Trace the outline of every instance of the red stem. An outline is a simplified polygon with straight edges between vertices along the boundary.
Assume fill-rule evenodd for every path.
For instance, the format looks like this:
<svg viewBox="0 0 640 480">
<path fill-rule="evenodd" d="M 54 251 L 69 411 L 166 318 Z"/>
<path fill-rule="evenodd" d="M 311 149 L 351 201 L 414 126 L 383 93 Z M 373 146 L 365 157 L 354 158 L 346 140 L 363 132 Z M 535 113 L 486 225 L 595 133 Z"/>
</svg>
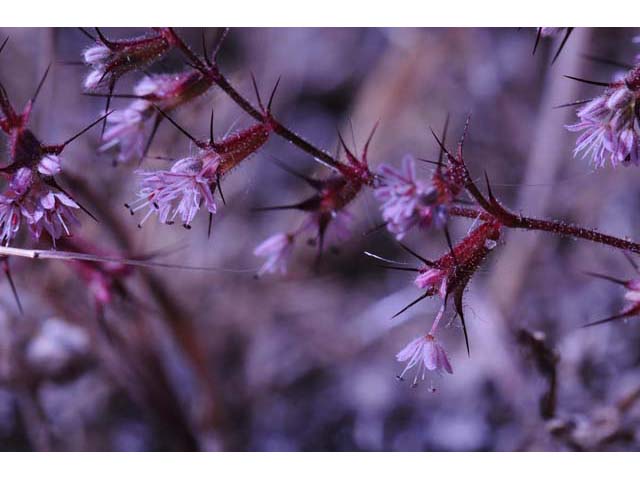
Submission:
<svg viewBox="0 0 640 480">
<path fill-rule="evenodd" d="M 259 122 L 264 122 L 267 116 L 273 129 L 276 134 L 295 145 L 299 148 L 327 166 L 335 170 L 339 170 L 340 162 L 328 153 L 310 143 L 289 129 L 272 117 L 270 112 L 262 112 L 256 108 L 243 96 L 238 91 L 219 70 L 216 64 L 206 65 L 174 31 L 175 41 L 178 48 L 184 53 L 194 66 L 206 74 L 211 76 L 212 80 L 244 111 Z"/>
</svg>

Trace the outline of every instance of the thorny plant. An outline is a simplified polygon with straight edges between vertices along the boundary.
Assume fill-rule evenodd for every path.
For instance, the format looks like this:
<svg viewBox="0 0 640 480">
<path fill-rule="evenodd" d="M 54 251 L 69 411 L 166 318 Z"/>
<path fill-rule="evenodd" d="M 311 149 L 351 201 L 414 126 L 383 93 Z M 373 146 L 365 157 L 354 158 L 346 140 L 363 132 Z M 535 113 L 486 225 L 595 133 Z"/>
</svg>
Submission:
<svg viewBox="0 0 640 480">
<path fill-rule="evenodd" d="M 137 198 L 126 205 L 132 216 L 141 211 L 140 227 L 154 215 L 163 224 L 181 223 L 187 230 L 202 207 L 209 213 L 209 235 L 218 206 L 216 195 L 226 204 L 221 185 L 226 175 L 262 148 L 274 134 L 313 158 L 328 171 L 320 179 L 307 176 L 282 163 L 281 167 L 310 186 L 315 193 L 297 203 L 265 207 L 256 210 L 301 210 L 306 218 L 295 228 L 274 234 L 256 247 L 253 253 L 265 261 L 256 274 L 285 273 L 296 244 L 306 235 L 317 248 L 316 267 L 329 240 L 346 241 L 350 233 L 353 216 L 349 209 L 356 196 L 370 190 L 381 203 L 382 225 L 400 242 L 411 230 L 442 230 L 449 248 L 438 258 L 428 260 L 402 243 L 398 244 L 420 263 L 416 266 L 364 252 L 379 261 L 382 267 L 412 272 L 420 295 L 395 315 L 400 315 L 425 298 L 439 297 L 441 305 L 429 329 L 396 354 L 398 361 L 407 363 L 399 378 L 415 367 L 414 385 L 431 373 L 454 373 L 439 336 L 442 322 L 451 299 L 462 326 L 467 352 L 471 352 L 470 334 L 464 315 L 464 294 L 471 280 L 509 229 L 540 231 L 589 241 L 619 249 L 635 264 L 630 255 L 640 253 L 640 243 L 559 221 L 533 218 L 511 211 L 494 196 L 487 173 L 481 187 L 470 173 L 463 149 L 470 116 L 454 153 L 447 146 L 447 122 L 441 136 L 431 131 L 441 151 L 437 161 L 422 160 L 435 166 L 430 181 L 417 178 L 414 157 L 403 158 L 401 169 L 386 165 L 373 172 L 367 159 L 377 122 L 360 154 L 349 149 L 338 132 L 339 148 L 335 155 L 318 148 L 281 123 L 273 113 L 279 79 L 264 104 L 255 78 L 251 77 L 257 106 L 237 89 L 219 67 L 217 56 L 227 32 L 225 28 L 209 54 L 203 34 L 201 54 L 196 53 L 173 28 L 156 28 L 147 36 L 111 41 L 97 27 L 94 34 L 81 30 L 94 43 L 83 52 L 84 63 L 91 69 L 83 82 L 86 95 L 106 97 L 106 113 L 68 140 L 58 145 L 44 145 L 27 124 L 47 72 L 21 114 L 15 110 L 4 87 L 0 84 L 0 125 L 8 140 L 9 163 L 0 172 L 7 182 L 0 198 L 0 249 L 7 278 L 15 293 L 7 259 L 11 256 L 74 261 L 75 270 L 87 283 L 99 318 L 115 296 L 128 296 L 124 282 L 132 267 L 165 267 L 210 270 L 205 267 L 189 267 L 149 261 L 149 256 L 134 258 L 100 254 L 102 249 L 74 237 L 64 243 L 75 251 L 57 251 L 55 240 L 68 236 L 80 225 L 75 212 L 85 210 L 56 180 L 62 173 L 62 152 L 71 141 L 104 120 L 100 152 L 114 151 L 114 164 L 142 164 L 161 122 L 166 119 L 192 143 L 192 152 L 185 158 L 173 159 L 169 169 L 155 171 L 135 170 L 140 182 Z M 610 83 L 577 80 L 605 87 L 604 93 L 590 100 L 568 103 L 579 106 L 578 122 L 567 129 L 582 132 L 574 153 L 589 156 L 596 167 L 640 164 L 640 63 Z M 171 117 L 171 112 L 211 89 L 219 89 L 257 123 L 222 138 L 215 138 L 213 111 L 209 120 L 209 138 L 197 139 Z M 624 286 L 629 306 L 619 313 L 594 324 L 637 315 L 640 311 L 640 279 L 621 280 L 602 274 L 593 274 Z M 176 73 L 150 74 L 145 69 L 172 50 L 183 56 L 186 68 Z M 46 231 L 54 249 L 29 249 L 12 246 L 25 226 L 36 240 Z M 573 29 L 539 28 L 533 53 L 543 37 L 561 36 L 553 61 L 558 57 Z M 114 91 L 118 80 L 131 72 L 145 73 L 131 94 Z M 467 235 L 456 241 L 449 234 L 449 223 L 459 218 L 474 221 Z M 126 108 L 109 112 L 112 97 L 132 100 Z"/>
</svg>

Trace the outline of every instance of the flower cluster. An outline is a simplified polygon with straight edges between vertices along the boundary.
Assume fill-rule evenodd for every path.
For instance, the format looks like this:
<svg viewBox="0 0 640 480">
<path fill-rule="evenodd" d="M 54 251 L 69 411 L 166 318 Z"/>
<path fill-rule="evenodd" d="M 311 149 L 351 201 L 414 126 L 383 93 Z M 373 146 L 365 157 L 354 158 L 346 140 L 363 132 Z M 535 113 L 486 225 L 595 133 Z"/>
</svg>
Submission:
<svg viewBox="0 0 640 480">
<path fill-rule="evenodd" d="M 34 237 L 39 239 L 44 229 L 54 241 L 64 235 L 70 235 L 69 226 L 79 224 L 74 212 L 80 206 L 63 192 L 55 190 L 45 183 L 41 177 L 28 168 L 20 168 L 15 172 L 5 192 L 0 195 L 0 242 L 5 245 L 9 244 L 17 234 L 22 224 L 26 224 Z"/>
<path fill-rule="evenodd" d="M 116 147 L 118 151 L 116 162 L 121 163 L 128 163 L 141 160 L 153 137 L 145 143 L 146 126 L 151 119 L 155 119 L 154 131 L 163 117 L 154 107 L 161 109 L 166 113 L 184 104 L 207 91 L 212 85 L 211 79 L 197 70 L 193 69 L 174 74 L 157 74 L 146 76 L 134 87 L 134 100 L 124 109 L 115 111 L 107 120 L 109 126 L 103 136 L 103 144 L 100 148 L 101 153 Z M 156 131 L 151 132 L 152 137 Z"/>
<path fill-rule="evenodd" d="M 566 126 L 570 131 L 583 132 L 576 142 L 575 155 L 591 156 L 592 164 L 597 168 L 606 166 L 607 159 L 612 166 L 633 164 L 637 166 L 640 162 L 640 142 L 637 110 L 639 94 L 638 71 L 634 68 L 624 80 L 613 83 L 603 94 L 593 99 L 577 111 L 578 123 Z"/>
<path fill-rule="evenodd" d="M 317 236 L 312 243 L 318 243 L 319 247 L 322 242 L 338 244 L 348 239 L 351 233 L 352 216 L 348 211 L 332 211 L 330 220 L 320 212 L 313 212 L 308 215 L 299 228 L 291 232 L 280 232 L 271 236 L 258 245 L 254 250 L 254 255 L 260 257 L 266 257 L 264 263 L 258 271 L 257 276 L 261 276 L 268 273 L 283 275 L 287 273 L 287 264 L 293 252 L 296 240 L 308 232 Z"/>
<path fill-rule="evenodd" d="M 382 165 L 379 171 L 380 182 L 375 191 L 376 198 L 381 202 L 381 208 L 383 219 L 386 223 L 388 230 L 395 235 L 397 240 L 402 240 L 412 227 L 427 228 L 433 225 L 438 228 L 443 226 L 446 222 L 447 216 L 447 206 L 438 202 L 439 198 L 438 190 L 432 186 L 428 186 L 416 178 L 415 161 L 409 154 L 403 158 L 401 169 L 397 169 L 388 165 Z"/>
<path fill-rule="evenodd" d="M 122 163 L 127 163 L 140 160 L 144 154 L 145 140 L 145 122 L 153 115 L 153 108 L 151 104 L 144 100 L 135 100 L 125 109 L 116 111 L 107 118 L 107 127 L 103 136 L 103 143 L 98 150 L 103 153 L 115 147 L 119 150 L 115 161 Z"/>
<path fill-rule="evenodd" d="M 136 171 L 141 178 L 138 200 L 126 205 L 132 214 L 147 207 L 147 212 L 139 223 L 140 227 L 152 214 L 157 214 L 161 223 L 172 224 L 176 217 L 180 217 L 182 223 L 185 228 L 189 228 L 192 221 L 203 203 L 208 211 L 212 214 L 216 214 L 216 206 L 213 196 L 217 182 L 217 172 L 220 162 L 220 157 L 216 155 L 201 155 L 194 157 L 189 157 L 179 160 L 168 170 L 151 172 Z"/>
</svg>

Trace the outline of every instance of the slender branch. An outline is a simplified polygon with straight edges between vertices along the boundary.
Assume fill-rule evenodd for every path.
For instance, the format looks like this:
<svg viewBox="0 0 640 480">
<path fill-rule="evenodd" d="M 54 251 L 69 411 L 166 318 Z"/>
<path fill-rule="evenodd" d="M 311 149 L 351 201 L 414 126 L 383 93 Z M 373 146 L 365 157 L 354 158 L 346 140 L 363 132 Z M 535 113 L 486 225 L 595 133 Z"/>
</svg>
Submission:
<svg viewBox="0 0 640 480">
<path fill-rule="evenodd" d="M 640 244 L 585 228 L 571 225 L 561 222 L 524 217 L 519 217 L 517 224 L 512 227 L 521 229 L 545 231 L 557 234 L 578 238 L 610 246 L 619 249 L 640 254 Z"/>
<path fill-rule="evenodd" d="M 496 219 L 501 222 L 505 227 L 510 228 L 537 231 L 543 231 L 574 238 L 578 238 L 601 244 L 610 246 L 614 248 L 640 254 L 640 244 L 617 237 L 601 233 L 597 231 L 577 226 L 571 225 L 558 221 L 545 220 L 528 217 L 518 216 L 505 210 L 498 215 L 495 215 L 478 209 L 454 206 L 449 209 L 450 215 L 460 217 L 485 220 Z M 507 217 L 503 216 L 506 212 Z"/>
<path fill-rule="evenodd" d="M 325 165 L 335 170 L 339 170 L 340 162 L 325 151 L 315 146 L 286 127 L 274 118 L 269 111 L 261 112 L 234 87 L 219 69 L 215 63 L 208 67 L 188 46 L 174 31 L 174 34 L 177 38 L 176 42 L 177 46 L 185 55 L 193 65 L 196 68 L 211 76 L 212 80 L 243 110 L 249 115 L 261 123 L 268 119 L 276 134 L 293 144 Z"/>
<path fill-rule="evenodd" d="M 270 117 L 270 121 L 276 134 L 289 141 L 327 166 L 334 169 L 338 169 L 339 161 L 334 158 L 328 153 L 313 145 L 289 129 L 272 117 Z M 215 82 L 238 106 L 255 119 L 261 122 L 265 120 L 265 114 L 256 109 L 253 105 L 236 90 L 222 73 L 217 70 L 217 75 L 215 78 Z"/>
</svg>

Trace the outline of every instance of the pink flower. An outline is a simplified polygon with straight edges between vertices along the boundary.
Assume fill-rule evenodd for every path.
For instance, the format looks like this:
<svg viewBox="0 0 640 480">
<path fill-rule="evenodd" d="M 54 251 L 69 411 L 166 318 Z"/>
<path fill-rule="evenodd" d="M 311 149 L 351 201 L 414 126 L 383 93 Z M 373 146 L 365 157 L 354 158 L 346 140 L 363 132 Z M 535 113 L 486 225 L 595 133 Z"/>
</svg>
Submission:
<svg viewBox="0 0 640 480">
<path fill-rule="evenodd" d="M 128 163 L 134 161 L 140 160 L 144 153 L 145 141 L 145 122 L 150 118 L 153 111 L 151 103 L 144 100 L 134 100 L 126 109 L 116 111 L 106 119 L 108 127 L 105 131 L 103 138 L 104 144 L 98 149 L 101 153 L 113 148 L 118 148 L 117 161 L 121 163 Z"/>
<path fill-rule="evenodd" d="M 134 90 L 135 94 L 154 104 L 159 108 L 166 111 L 171 110 L 200 95 L 204 94 L 213 84 L 212 80 L 204 75 L 198 70 L 193 69 L 177 73 L 165 74 L 156 74 L 144 77 L 135 87 Z"/>
<path fill-rule="evenodd" d="M 40 161 L 37 168 L 39 173 L 46 176 L 54 176 L 61 172 L 61 165 L 59 157 L 54 155 L 45 155 Z"/>
<path fill-rule="evenodd" d="M 117 79 L 126 73 L 146 67 L 158 60 L 168 52 L 176 42 L 176 37 L 170 28 L 156 28 L 154 33 L 134 38 L 109 41 L 98 32 L 100 38 L 95 44 L 84 51 L 83 56 L 84 62 L 92 68 L 84 82 L 85 89 L 92 90 L 103 86 L 112 88 Z"/>
<path fill-rule="evenodd" d="M 402 239 L 410 229 L 416 226 L 426 228 L 433 224 L 441 227 L 446 221 L 446 208 L 438 203 L 438 193 L 435 188 L 427 186 L 416 178 L 414 158 L 408 155 L 403 158 L 402 169 L 397 169 L 384 164 L 380 169 L 379 174 L 381 181 L 374 192 L 377 199 L 382 202 L 381 207 L 383 218 L 387 224 L 388 230 L 395 235 L 398 240 Z"/>
<path fill-rule="evenodd" d="M 278 233 L 268 238 L 255 248 L 254 255 L 267 258 L 257 275 L 260 276 L 266 273 L 276 273 L 285 274 L 287 270 L 287 262 L 293 251 L 295 239 L 295 235 L 288 233 Z"/>
<path fill-rule="evenodd" d="M 402 349 L 396 356 L 397 361 L 402 362 L 407 362 L 407 364 L 398 378 L 402 380 L 407 371 L 414 367 L 418 367 L 414 378 L 413 385 L 416 386 L 419 380 L 424 380 L 428 370 L 439 374 L 446 373 L 453 374 L 453 370 L 449 362 L 446 352 L 434 336 L 430 334 L 426 334 L 415 339 Z"/>
<path fill-rule="evenodd" d="M 626 82 L 617 82 L 613 86 L 607 89 L 604 94 L 591 101 L 577 111 L 579 122 L 567 126 L 568 131 L 583 132 L 576 142 L 574 155 L 591 156 L 592 162 L 596 168 L 605 166 L 607 159 L 614 167 L 620 164 L 640 164 L 640 142 L 635 111 L 637 98 L 636 92 L 629 89 Z"/>
<path fill-rule="evenodd" d="M 42 188 L 38 193 L 34 188 L 34 195 L 33 204 L 35 208 L 27 215 L 30 231 L 35 238 L 40 238 L 43 229 L 46 230 L 54 241 L 64 235 L 70 235 L 69 226 L 79 224 L 72 209 L 78 209 L 79 207 L 76 202 L 62 192 L 54 192 L 46 188 Z"/>
<path fill-rule="evenodd" d="M 640 304 L 640 279 L 636 278 L 627 282 L 625 286 L 627 288 L 627 292 L 625 294 L 625 299 L 631 302 L 636 304 Z"/>
<path fill-rule="evenodd" d="M 15 174 L 6 192 L 0 196 L 0 241 L 6 245 L 16 236 L 20 226 L 24 220 L 35 239 L 39 238 L 43 230 L 46 230 L 54 241 L 64 235 L 70 235 L 69 226 L 79 224 L 73 210 L 80 208 L 72 199 L 62 192 L 54 191 L 27 168 L 21 168 Z"/>
<path fill-rule="evenodd" d="M 89 65 L 93 68 L 85 78 L 84 85 L 86 89 L 94 89 L 101 83 L 106 74 L 106 64 L 111 54 L 110 49 L 104 45 L 100 44 L 96 44 L 96 45 L 85 50 L 83 55 L 85 63 Z"/>
<path fill-rule="evenodd" d="M 202 201 L 210 213 L 216 213 L 216 207 L 213 197 L 213 193 L 216 183 L 216 172 L 219 165 L 219 157 L 214 156 L 200 158 L 190 157 L 177 161 L 169 171 L 146 172 L 142 171 L 136 172 L 142 177 L 137 200 L 126 206 L 133 214 L 140 209 L 149 208 L 139 225 L 142 225 L 152 214 L 157 213 L 160 223 L 173 223 L 174 219 L 179 216 L 185 228 L 189 228 L 190 224 L 201 206 Z"/>
<path fill-rule="evenodd" d="M 413 283 L 420 289 L 428 289 L 435 293 L 436 291 L 443 299 L 446 295 L 446 291 L 448 276 L 446 271 L 435 268 L 430 268 L 420 273 L 419 273 Z"/>
<path fill-rule="evenodd" d="M 21 222 L 20 210 L 16 203 L 4 196 L 0 196 L 0 242 L 6 246 L 9 245 L 10 241 L 17 235 Z"/>
</svg>

